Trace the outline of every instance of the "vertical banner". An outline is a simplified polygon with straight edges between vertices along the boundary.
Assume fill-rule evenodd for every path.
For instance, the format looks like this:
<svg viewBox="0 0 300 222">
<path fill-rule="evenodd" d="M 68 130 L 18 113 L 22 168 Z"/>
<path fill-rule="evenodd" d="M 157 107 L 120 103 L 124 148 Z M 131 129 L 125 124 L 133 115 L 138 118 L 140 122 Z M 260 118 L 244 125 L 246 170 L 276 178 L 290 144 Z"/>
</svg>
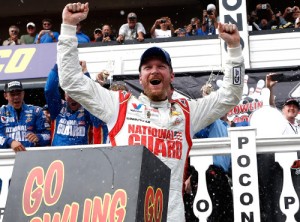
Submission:
<svg viewBox="0 0 300 222">
<path fill-rule="evenodd" d="M 229 129 L 231 140 L 231 145 L 232 167 L 233 170 L 232 175 L 233 186 L 234 192 L 234 221 L 237 222 L 260 222 L 260 212 L 259 199 L 258 178 L 257 163 L 256 148 L 256 136 L 255 138 L 256 131 L 254 128 L 246 127 L 238 127 L 236 128 L 231 128 Z"/>
<path fill-rule="evenodd" d="M 249 48 L 248 29 L 247 18 L 246 1 L 240 0 L 219 0 L 219 4 L 220 22 L 225 23 L 229 23 L 234 24 L 237 26 L 240 33 L 241 39 L 241 43 L 243 50 L 243 54 L 244 58 L 245 66 L 246 69 L 250 68 L 249 52 Z M 224 41 L 221 41 L 222 51 L 222 64 L 223 68 L 226 60 L 227 52 L 226 54 L 227 46 Z"/>
</svg>

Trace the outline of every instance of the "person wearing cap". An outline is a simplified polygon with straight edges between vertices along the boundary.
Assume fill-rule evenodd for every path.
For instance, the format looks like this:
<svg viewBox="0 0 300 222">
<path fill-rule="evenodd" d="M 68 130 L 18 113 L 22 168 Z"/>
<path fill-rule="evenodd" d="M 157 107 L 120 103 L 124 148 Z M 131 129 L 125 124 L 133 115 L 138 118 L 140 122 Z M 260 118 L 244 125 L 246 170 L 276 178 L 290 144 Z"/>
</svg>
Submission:
<svg viewBox="0 0 300 222">
<path fill-rule="evenodd" d="M 187 157 L 192 146 L 192 136 L 197 132 L 225 114 L 231 109 L 238 104 L 242 97 L 244 73 L 244 62 L 238 29 L 234 24 L 219 24 L 219 36 L 228 44 L 228 59 L 226 63 L 223 86 L 216 91 L 205 97 L 197 100 L 188 100 L 181 98 L 170 102 L 167 97 L 170 87 L 175 78 L 171 58 L 168 52 L 158 47 L 151 47 L 141 55 L 139 67 L 139 82 L 144 88 L 138 99 L 129 92 L 123 91 L 114 92 L 106 89 L 91 79 L 83 76 L 80 70 L 77 45 L 73 38 L 77 22 L 86 18 L 89 10 L 88 3 L 72 3 L 66 5 L 62 14 L 63 19 L 58 47 L 58 62 L 60 86 L 75 100 L 81 104 L 94 115 L 106 122 L 109 130 L 109 136 L 112 146 L 143 145 L 170 168 L 171 172 L 167 219 L 168 222 L 185 221 L 184 214 L 184 207 L 182 195 L 184 172 Z"/>
<path fill-rule="evenodd" d="M 101 38 L 102 40 L 103 33 L 102 35 L 102 30 L 100 28 L 96 28 L 93 33 L 94 35 L 94 40 L 93 38 L 92 42 L 96 42 L 98 38 L 99 40 Z"/>
<path fill-rule="evenodd" d="M 299 112 L 300 108 L 299 101 L 293 98 L 288 98 L 284 103 L 282 108 L 282 112 L 287 121 L 287 124 L 285 129 L 283 133 L 283 135 L 294 135 L 299 133 L 300 135 L 300 128 L 296 118 Z"/>
<path fill-rule="evenodd" d="M 137 15 L 134 13 L 132 12 L 128 14 L 127 19 L 127 23 L 122 25 L 119 30 L 119 34 L 117 38 L 117 41 L 120 43 L 124 41 L 125 40 L 133 40 L 135 39 L 139 41 L 140 42 L 144 41 L 144 36 L 146 33 L 144 26 L 139 22 L 137 22 Z"/>
<path fill-rule="evenodd" d="M 60 94 L 59 87 L 58 69 L 56 63 L 49 73 L 46 83 L 45 88 L 45 96 L 47 103 L 50 115 L 52 130 L 52 138 L 51 145 L 54 146 L 82 145 L 87 144 L 91 144 L 96 141 L 101 144 L 106 143 L 107 133 L 107 128 L 105 123 L 99 119 L 93 116 L 77 102 L 73 99 L 66 93 L 64 99 L 62 99 Z M 89 77 L 85 61 L 80 61 L 82 68 L 83 73 Z M 93 126 L 98 129 L 96 130 L 92 138 Z"/>
<path fill-rule="evenodd" d="M 49 43 L 56 42 L 58 41 L 59 33 L 51 30 L 52 28 L 52 20 L 47 18 L 46 18 L 42 20 L 42 23 L 43 29 L 36 35 L 34 43 L 36 44 L 45 43 Z"/>
<path fill-rule="evenodd" d="M 19 28 L 17 26 L 13 25 L 9 27 L 9 35 L 10 37 L 6 40 L 3 41 L 3 46 L 18 45 L 22 44 L 21 43 L 20 40 L 18 36 L 19 36 Z"/>
<path fill-rule="evenodd" d="M 15 152 L 22 151 L 26 150 L 26 147 L 30 147 L 45 146 L 49 145 L 50 141 L 50 131 L 46 128 L 49 128 L 49 124 L 45 121 L 46 119 L 41 107 L 38 106 L 28 105 L 24 103 L 24 97 L 25 93 L 23 89 L 22 83 L 19 81 L 12 81 L 5 84 L 4 91 L 4 98 L 8 101 L 8 105 L 3 105 L 0 109 L 0 148 L 12 148 Z"/>
<path fill-rule="evenodd" d="M 289 135 L 298 134 L 299 130 L 299 125 L 297 122 L 296 118 L 299 112 L 300 108 L 299 101 L 293 98 L 288 98 L 284 103 L 282 107 L 282 112 L 287 121 L 285 129 L 284 129 L 282 134 L 285 135 Z M 278 82 L 279 81 L 272 80 L 272 76 L 276 75 L 276 73 L 270 73 L 266 75 L 266 86 L 270 91 L 270 96 L 269 100 L 270 106 L 276 107 L 274 92 L 274 87 Z"/>
<path fill-rule="evenodd" d="M 27 30 L 27 34 L 26 35 L 22 35 L 20 38 L 21 44 L 33 44 L 35 39 L 36 33 L 36 27 L 34 23 L 33 22 L 29 22 L 26 26 Z"/>
<path fill-rule="evenodd" d="M 211 4 L 207 5 L 207 10 L 203 10 L 202 30 L 202 31 L 208 35 L 214 35 L 216 34 L 216 30 L 218 26 L 218 17 L 216 7 L 214 4 Z"/>
</svg>

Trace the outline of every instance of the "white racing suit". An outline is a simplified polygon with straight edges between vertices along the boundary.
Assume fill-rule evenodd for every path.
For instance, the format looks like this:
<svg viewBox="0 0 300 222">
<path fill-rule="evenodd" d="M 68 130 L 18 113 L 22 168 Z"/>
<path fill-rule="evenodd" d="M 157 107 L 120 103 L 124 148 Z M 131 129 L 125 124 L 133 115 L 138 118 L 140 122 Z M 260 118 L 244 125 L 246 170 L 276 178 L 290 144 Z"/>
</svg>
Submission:
<svg viewBox="0 0 300 222">
<path fill-rule="evenodd" d="M 145 146 L 167 165 L 171 170 L 171 176 L 168 209 L 168 222 L 180 222 L 185 221 L 184 214 L 184 207 L 182 193 L 184 170 L 189 151 L 192 145 L 192 136 L 197 132 L 225 114 L 232 108 L 239 103 L 242 95 L 244 68 L 242 53 L 241 48 L 228 49 L 228 54 L 229 58 L 226 64 L 225 73 L 223 85 L 220 89 L 201 99 L 188 101 L 184 99 L 180 99 L 171 103 L 167 101 L 157 102 L 150 101 L 144 94 L 137 98 L 126 92 L 118 92 L 110 91 L 102 87 L 91 79 L 83 75 L 79 63 L 77 45 L 77 39 L 75 35 L 76 27 L 62 24 L 58 45 L 58 55 L 59 77 L 61 86 L 65 92 L 69 94 L 72 98 L 81 104 L 91 113 L 102 120 L 107 123 L 110 140 L 113 146 L 141 144 Z"/>
</svg>

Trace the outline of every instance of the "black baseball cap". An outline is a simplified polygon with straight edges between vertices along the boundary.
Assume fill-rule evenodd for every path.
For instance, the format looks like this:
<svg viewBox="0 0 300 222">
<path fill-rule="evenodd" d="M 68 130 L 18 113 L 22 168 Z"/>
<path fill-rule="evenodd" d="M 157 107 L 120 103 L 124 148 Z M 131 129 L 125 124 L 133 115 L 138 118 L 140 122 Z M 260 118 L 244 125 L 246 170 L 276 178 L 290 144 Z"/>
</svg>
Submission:
<svg viewBox="0 0 300 222">
<path fill-rule="evenodd" d="M 148 58 L 153 57 L 158 57 L 162 59 L 172 70 L 172 65 L 170 56 L 168 52 L 161 48 L 157 47 L 152 47 L 148 49 L 147 49 L 142 55 L 140 59 L 139 72 L 141 69 L 141 67 L 145 62 Z"/>
<path fill-rule="evenodd" d="M 12 81 L 7 83 L 6 82 L 4 89 L 5 92 L 19 91 L 23 91 L 23 87 L 21 82 L 19 81 Z"/>
<path fill-rule="evenodd" d="M 300 106 L 298 100 L 297 100 L 293 98 L 289 98 L 284 102 L 283 106 L 292 104 L 296 105 L 299 110 L 300 108 Z"/>
</svg>

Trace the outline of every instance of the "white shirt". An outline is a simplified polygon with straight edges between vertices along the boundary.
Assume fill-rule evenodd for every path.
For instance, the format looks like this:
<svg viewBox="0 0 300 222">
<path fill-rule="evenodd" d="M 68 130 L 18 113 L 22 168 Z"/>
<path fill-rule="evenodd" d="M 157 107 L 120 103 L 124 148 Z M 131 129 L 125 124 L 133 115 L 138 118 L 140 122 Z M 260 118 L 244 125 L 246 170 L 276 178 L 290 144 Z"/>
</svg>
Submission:
<svg viewBox="0 0 300 222">
<path fill-rule="evenodd" d="M 171 30 L 164 30 L 166 31 L 159 29 L 155 29 L 154 36 L 154 38 L 165 38 L 172 37 L 172 35 Z"/>
<path fill-rule="evenodd" d="M 300 128 L 297 123 L 298 122 L 294 122 L 294 124 L 292 124 L 288 121 L 287 121 L 285 129 L 283 132 L 283 135 L 297 135 L 299 133 L 300 135 Z"/>
<path fill-rule="evenodd" d="M 140 32 L 141 32 L 145 34 L 146 34 L 145 28 L 144 27 L 141 23 L 137 22 L 135 27 L 134 29 L 130 29 L 128 23 L 122 25 L 119 30 L 119 35 L 123 35 L 126 41 L 127 40 L 131 40 L 136 39 L 138 35 L 136 34 Z"/>
</svg>

